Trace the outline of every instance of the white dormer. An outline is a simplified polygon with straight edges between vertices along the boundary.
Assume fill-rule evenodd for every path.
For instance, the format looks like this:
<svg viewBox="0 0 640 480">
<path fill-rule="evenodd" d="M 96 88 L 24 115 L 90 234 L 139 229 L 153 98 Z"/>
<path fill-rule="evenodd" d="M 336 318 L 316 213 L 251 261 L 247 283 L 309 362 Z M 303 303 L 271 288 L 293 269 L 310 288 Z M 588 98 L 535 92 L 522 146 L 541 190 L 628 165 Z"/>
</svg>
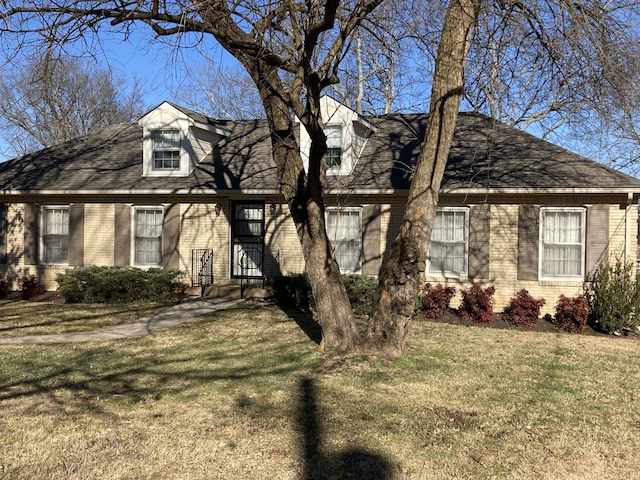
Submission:
<svg viewBox="0 0 640 480">
<path fill-rule="evenodd" d="M 140 118 L 138 123 L 143 129 L 143 176 L 154 177 L 181 177 L 188 176 L 194 169 L 212 150 L 221 139 L 229 135 L 226 131 L 206 121 L 206 117 L 180 109 L 167 102 L 163 103 Z"/>
<path fill-rule="evenodd" d="M 325 157 L 327 164 L 327 175 L 347 175 L 351 173 L 356 164 L 368 138 L 376 129 L 373 125 L 353 110 L 330 97 L 326 95 L 320 98 L 321 112 L 327 138 L 327 153 Z M 300 133 L 300 147 L 305 169 L 308 170 L 309 156 L 311 138 L 303 126 Z"/>
</svg>

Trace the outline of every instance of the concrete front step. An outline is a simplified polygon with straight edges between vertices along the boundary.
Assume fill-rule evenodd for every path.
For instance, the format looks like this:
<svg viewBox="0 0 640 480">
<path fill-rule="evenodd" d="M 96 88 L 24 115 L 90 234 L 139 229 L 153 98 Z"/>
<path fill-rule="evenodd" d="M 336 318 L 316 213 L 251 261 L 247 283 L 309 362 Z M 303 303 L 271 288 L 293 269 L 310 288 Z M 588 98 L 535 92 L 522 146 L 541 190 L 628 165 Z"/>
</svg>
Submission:
<svg viewBox="0 0 640 480">
<path fill-rule="evenodd" d="M 204 291 L 204 296 L 218 298 L 222 297 L 232 299 L 237 299 L 241 297 L 241 286 L 238 284 L 213 284 L 206 287 Z M 244 293 L 244 298 L 264 299 L 271 295 L 270 289 L 260 287 L 248 286 Z M 196 296 L 200 296 L 201 292 L 201 287 L 191 287 L 189 290 L 189 294 Z"/>
</svg>

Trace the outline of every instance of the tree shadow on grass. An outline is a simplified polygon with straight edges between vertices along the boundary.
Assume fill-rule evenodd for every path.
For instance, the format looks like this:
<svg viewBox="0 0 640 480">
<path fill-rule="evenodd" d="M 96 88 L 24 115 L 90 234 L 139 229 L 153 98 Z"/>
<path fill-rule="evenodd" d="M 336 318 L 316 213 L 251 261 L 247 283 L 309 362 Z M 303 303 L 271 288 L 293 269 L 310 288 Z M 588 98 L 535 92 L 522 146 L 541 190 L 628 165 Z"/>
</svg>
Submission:
<svg viewBox="0 0 640 480">
<path fill-rule="evenodd" d="M 314 319 L 312 313 L 293 308 L 284 308 L 280 307 L 285 314 L 294 321 L 310 340 L 320 346 L 322 339 L 322 328 Z"/>
<path fill-rule="evenodd" d="M 355 479 L 378 480 L 392 480 L 396 477 L 397 470 L 388 459 L 381 455 L 361 448 L 353 448 L 332 454 L 323 452 L 322 445 L 323 433 L 317 404 L 315 386 L 312 379 L 304 377 L 300 383 L 300 401 L 298 422 L 301 430 L 302 444 L 302 453 L 304 464 L 303 480 L 346 480 Z"/>
</svg>

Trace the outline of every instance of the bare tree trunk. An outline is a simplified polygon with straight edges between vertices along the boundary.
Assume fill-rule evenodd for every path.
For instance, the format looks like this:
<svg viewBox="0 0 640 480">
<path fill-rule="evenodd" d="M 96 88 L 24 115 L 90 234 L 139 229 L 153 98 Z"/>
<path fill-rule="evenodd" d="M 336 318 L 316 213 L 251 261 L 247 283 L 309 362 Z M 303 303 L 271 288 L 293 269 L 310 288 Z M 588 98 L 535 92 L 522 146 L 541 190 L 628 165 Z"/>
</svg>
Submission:
<svg viewBox="0 0 640 480">
<path fill-rule="evenodd" d="M 432 90 L 430 112 L 426 134 L 414 173 L 405 212 L 399 232 L 393 243 L 390 254 L 383 267 L 367 335 L 367 345 L 375 351 L 394 357 L 403 353 L 410 320 L 413 314 L 417 292 L 424 279 L 426 264 L 426 255 L 438 201 L 439 191 L 454 131 L 463 88 L 464 66 L 471 39 L 471 32 L 478 17 L 481 0 L 451 0 L 445 19 L 439 44 Z"/>
<path fill-rule="evenodd" d="M 321 125 L 309 132 L 312 142 L 309 163 L 309 174 L 305 173 L 289 107 L 283 100 L 282 92 L 277 91 L 280 85 L 275 68 L 264 65 L 254 68 L 247 68 L 256 80 L 270 126 L 273 158 L 278 168 L 278 175 L 284 197 L 288 204 L 300 240 L 305 263 L 316 305 L 316 318 L 322 329 L 322 347 L 328 352 L 343 353 L 355 350 L 358 343 L 357 331 L 349 299 L 325 229 L 325 216 L 323 192 L 323 165 L 326 142 Z"/>
</svg>

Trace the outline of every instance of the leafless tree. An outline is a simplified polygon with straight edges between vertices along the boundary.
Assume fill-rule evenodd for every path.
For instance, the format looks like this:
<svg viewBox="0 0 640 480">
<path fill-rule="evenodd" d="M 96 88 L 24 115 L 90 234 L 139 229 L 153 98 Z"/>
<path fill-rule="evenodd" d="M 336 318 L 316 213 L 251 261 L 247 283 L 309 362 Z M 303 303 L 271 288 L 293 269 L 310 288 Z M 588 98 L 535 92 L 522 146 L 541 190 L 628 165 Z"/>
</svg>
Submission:
<svg viewBox="0 0 640 480">
<path fill-rule="evenodd" d="M 1 71 L 2 77 L 0 85 L 0 125 L 7 142 L 15 154 L 22 154 L 59 143 L 120 122 L 129 122 L 140 116 L 142 112 L 141 93 L 136 82 L 128 89 L 123 78 L 114 76 L 108 69 L 96 67 L 90 60 L 48 54 L 39 58 L 5 65 Z"/>
<path fill-rule="evenodd" d="M 479 19 L 479 27 L 469 55 L 465 99 L 473 110 L 482 112 L 517 128 L 532 130 L 543 138 L 560 130 L 564 136 L 571 132 L 601 132 L 601 138 L 611 135 L 612 131 L 630 125 L 628 116 L 640 102 L 637 86 L 639 81 L 640 41 L 637 30 L 638 6 L 633 2 L 620 1 L 602 2 L 592 1 L 534 0 L 529 2 L 503 1 L 486 3 Z"/>
<path fill-rule="evenodd" d="M 257 88 L 245 69 L 238 65 L 225 66 L 217 65 L 214 60 L 205 58 L 202 63 L 191 69 L 186 73 L 188 77 L 188 88 L 181 88 L 176 94 L 177 100 L 182 104 L 195 110 L 209 115 L 215 118 L 228 119 L 252 119 L 265 117 L 264 109 Z"/>
</svg>

